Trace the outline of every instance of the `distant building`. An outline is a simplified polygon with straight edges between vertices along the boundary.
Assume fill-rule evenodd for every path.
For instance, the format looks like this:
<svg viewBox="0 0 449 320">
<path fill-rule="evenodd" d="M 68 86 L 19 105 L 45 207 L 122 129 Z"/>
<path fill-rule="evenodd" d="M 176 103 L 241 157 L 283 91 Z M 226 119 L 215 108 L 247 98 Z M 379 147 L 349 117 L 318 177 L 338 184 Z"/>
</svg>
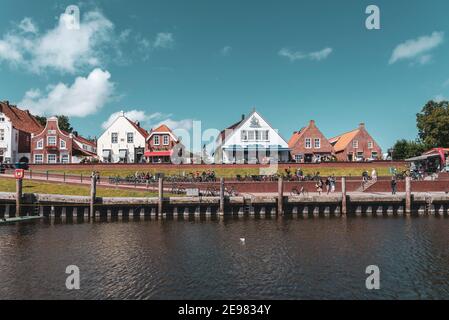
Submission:
<svg viewBox="0 0 449 320">
<path fill-rule="evenodd" d="M 28 110 L 22 110 L 12 105 L 10 105 L 8 101 L 0 102 L 0 163 L 30 162 L 31 142 L 31 134 L 36 133 L 41 131 L 43 127 L 36 119 L 35 117 L 30 114 Z"/>
<path fill-rule="evenodd" d="M 380 147 L 373 138 L 367 131 L 364 123 L 361 123 L 357 129 L 351 131 L 330 139 L 328 140 L 334 148 L 335 154 L 338 161 L 356 161 L 377 160 L 382 159 L 382 151 Z"/>
<path fill-rule="evenodd" d="M 146 140 L 145 151 L 145 157 L 149 163 L 171 163 L 171 158 L 174 153 L 177 155 L 182 157 L 185 156 L 185 149 L 171 129 L 163 124 L 158 127 L 151 130 Z"/>
<path fill-rule="evenodd" d="M 149 134 L 147 131 L 140 126 L 139 122 L 135 122 L 129 119 L 122 112 L 103 133 L 98 139 L 97 144 L 97 154 L 100 160 L 100 161 L 108 163 L 138 163 L 145 162 L 144 154 L 145 150 L 146 140 Z"/>
<path fill-rule="evenodd" d="M 32 163 L 37 164 L 62 164 L 79 163 L 86 160 L 90 161 L 96 158 L 96 143 L 79 136 L 77 132 L 69 133 L 60 129 L 58 123 L 57 117 L 51 117 L 47 119 L 46 126 L 38 133 L 32 135 L 31 142 L 31 149 Z"/>
<path fill-rule="evenodd" d="M 267 162 L 271 159 L 275 159 L 279 162 L 287 162 L 290 158 L 290 150 L 287 143 L 279 134 L 275 129 L 271 127 L 265 119 L 254 109 L 248 116 L 242 115 L 241 120 L 221 132 L 216 141 L 215 162 L 222 163 L 263 163 Z"/>
<path fill-rule="evenodd" d="M 319 162 L 325 160 L 330 160 L 334 152 L 332 146 L 316 125 L 315 121 L 311 120 L 307 126 L 298 131 L 294 132 L 288 143 L 293 160 L 297 162 L 303 162 L 307 163 L 314 162 Z"/>
</svg>

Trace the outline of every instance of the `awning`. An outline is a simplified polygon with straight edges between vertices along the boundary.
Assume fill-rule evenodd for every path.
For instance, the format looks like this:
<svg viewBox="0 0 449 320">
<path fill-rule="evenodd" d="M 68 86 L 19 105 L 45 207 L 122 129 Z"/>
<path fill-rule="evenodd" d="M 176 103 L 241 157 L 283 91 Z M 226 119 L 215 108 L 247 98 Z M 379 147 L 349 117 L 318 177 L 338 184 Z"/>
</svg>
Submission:
<svg viewBox="0 0 449 320">
<path fill-rule="evenodd" d="M 145 157 L 156 157 L 171 156 L 172 154 L 172 150 L 167 150 L 169 151 L 146 151 L 144 154 Z"/>
<path fill-rule="evenodd" d="M 109 158 L 111 153 L 111 150 L 103 150 L 103 154 L 102 152 L 103 158 Z"/>
<path fill-rule="evenodd" d="M 430 154 L 426 155 L 423 155 L 407 159 L 405 161 L 409 162 L 420 161 L 426 160 L 430 158 L 436 157 L 440 157 L 440 155 L 438 154 Z"/>
<path fill-rule="evenodd" d="M 119 157 L 122 159 L 126 158 L 127 154 L 127 150 L 120 150 L 119 153 Z"/>
</svg>

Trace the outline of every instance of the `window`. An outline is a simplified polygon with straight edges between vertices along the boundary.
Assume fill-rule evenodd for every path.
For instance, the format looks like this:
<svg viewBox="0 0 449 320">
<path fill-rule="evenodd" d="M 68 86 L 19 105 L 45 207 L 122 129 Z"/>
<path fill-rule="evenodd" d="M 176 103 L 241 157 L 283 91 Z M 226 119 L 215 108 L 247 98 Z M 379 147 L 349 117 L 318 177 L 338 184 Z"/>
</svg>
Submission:
<svg viewBox="0 0 449 320">
<path fill-rule="evenodd" d="M 131 131 L 131 133 L 127 133 L 127 143 L 134 143 L 134 135 Z"/>
<path fill-rule="evenodd" d="M 300 163 L 302 159 L 302 155 L 300 154 L 296 154 L 295 157 L 295 161 L 299 163 L 299 161 Z"/>
<path fill-rule="evenodd" d="M 305 141 L 305 148 L 310 149 L 312 146 L 311 138 L 306 138 Z"/>
<path fill-rule="evenodd" d="M 0 122 L 4 122 L 5 120 L 5 118 L 4 117 L 0 117 Z"/>
<path fill-rule="evenodd" d="M 118 133 L 114 133 L 116 132 L 112 133 L 111 134 L 111 143 L 116 144 L 114 143 L 118 143 Z"/>
<path fill-rule="evenodd" d="M 252 129 L 252 131 L 248 131 L 248 140 L 250 141 L 254 141 L 255 137 L 255 133 Z"/>
<path fill-rule="evenodd" d="M 4 141 L 5 139 L 5 133 L 4 129 L 0 129 L 0 141 Z"/>
<path fill-rule="evenodd" d="M 61 139 L 60 142 L 60 149 L 66 149 L 66 141 Z"/>
<path fill-rule="evenodd" d="M 255 139 L 256 141 L 260 141 L 260 131 L 256 130 L 255 133 Z"/>
<path fill-rule="evenodd" d="M 376 159 L 378 158 L 378 153 L 374 151 L 371 153 L 371 158 Z"/>
<path fill-rule="evenodd" d="M 159 145 L 160 143 L 160 137 L 159 135 L 155 135 L 154 138 L 153 143 L 154 141 L 154 145 Z"/>
<path fill-rule="evenodd" d="M 241 140 L 243 141 L 247 141 L 248 139 L 248 132 L 246 130 L 242 130 L 241 133 Z"/>
<path fill-rule="evenodd" d="M 321 145 L 320 143 L 320 139 L 319 138 L 315 138 L 314 141 L 314 148 L 319 149 L 320 149 Z"/>
<path fill-rule="evenodd" d="M 48 130 L 48 134 L 51 135 L 56 135 L 56 130 Z"/>
<path fill-rule="evenodd" d="M 61 156 L 61 162 L 64 163 L 69 163 L 69 155 L 67 154 L 65 154 Z"/>
<path fill-rule="evenodd" d="M 56 163 L 56 155 L 54 154 L 48 154 L 47 157 L 47 163 Z"/>
<path fill-rule="evenodd" d="M 168 135 L 164 135 L 163 138 L 163 145 L 169 145 L 169 136 Z"/>
<path fill-rule="evenodd" d="M 357 149 L 359 145 L 358 142 L 358 140 L 353 140 L 353 148 Z"/>
<path fill-rule="evenodd" d="M 56 141 L 56 137 L 54 136 L 48 136 L 47 139 L 47 145 L 51 146 L 55 146 L 57 145 Z"/>
<path fill-rule="evenodd" d="M 37 141 L 37 143 L 36 148 L 39 149 L 43 149 L 43 139 L 41 139 Z"/>
<path fill-rule="evenodd" d="M 34 157 L 34 162 L 35 164 L 39 164 L 43 163 L 43 155 L 41 154 L 35 154 Z"/>
<path fill-rule="evenodd" d="M 262 131 L 262 140 L 267 141 L 269 140 L 269 130 L 264 130 L 266 131 Z"/>
<path fill-rule="evenodd" d="M 373 147 L 373 142 L 372 141 L 368 141 L 368 149 L 372 149 Z"/>
</svg>

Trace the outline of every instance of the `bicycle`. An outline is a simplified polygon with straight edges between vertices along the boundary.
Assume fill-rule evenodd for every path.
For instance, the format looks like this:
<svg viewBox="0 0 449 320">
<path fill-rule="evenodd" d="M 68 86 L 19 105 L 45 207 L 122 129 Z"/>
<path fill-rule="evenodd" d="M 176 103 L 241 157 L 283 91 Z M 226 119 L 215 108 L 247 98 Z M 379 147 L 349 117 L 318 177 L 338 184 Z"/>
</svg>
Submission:
<svg viewBox="0 0 449 320">
<path fill-rule="evenodd" d="M 224 189 L 226 195 L 230 197 L 238 196 L 239 194 L 235 188 L 233 187 L 229 188 L 225 187 L 225 191 Z"/>
<path fill-rule="evenodd" d="M 291 191 L 291 195 L 294 196 L 300 195 L 307 196 L 309 195 L 308 191 L 303 187 L 305 186 L 301 186 L 298 190 L 298 187 L 294 187 Z"/>
</svg>

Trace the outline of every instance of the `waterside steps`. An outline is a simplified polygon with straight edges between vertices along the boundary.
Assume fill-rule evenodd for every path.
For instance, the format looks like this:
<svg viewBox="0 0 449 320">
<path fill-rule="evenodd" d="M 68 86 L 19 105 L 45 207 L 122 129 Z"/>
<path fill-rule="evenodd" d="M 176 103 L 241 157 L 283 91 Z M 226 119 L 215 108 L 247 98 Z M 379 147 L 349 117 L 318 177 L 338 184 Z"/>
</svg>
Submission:
<svg viewBox="0 0 449 320">
<path fill-rule="evenodd" d="M 224 208 L 224 216 L 230 216 L 241 217 L 246 216 L 264 218 L 283 216 L 300 218 L 339 217 L 351 216 L 358 217 L 381 217 L 421 215 L 449 216 L 449 194 L 441 193 L 428 193 L 400 194 L 394 195 L 383 193 L 357 193 L 344 195 L 337 193 L 328 195 L 268 196 L 259 195 L 226 197 L 196 197 L 108 198 L 96 197 L 93 203 L 91 197 L 36 194 L 25 194 L 21 202 L 20 217 L 16 217 L 16 210 L 17 206 L 14 193 L 0 193 L 0 221 L 16 222 L 39 219 L 43 216 L 52 219 L 67 218 L 80 219 L 84 221 L 114 221 L 122 219 L 144 220 L 159 219 L 184 219 L 217 217 L 221 215 L 221 207 Z"/>
</svg>

